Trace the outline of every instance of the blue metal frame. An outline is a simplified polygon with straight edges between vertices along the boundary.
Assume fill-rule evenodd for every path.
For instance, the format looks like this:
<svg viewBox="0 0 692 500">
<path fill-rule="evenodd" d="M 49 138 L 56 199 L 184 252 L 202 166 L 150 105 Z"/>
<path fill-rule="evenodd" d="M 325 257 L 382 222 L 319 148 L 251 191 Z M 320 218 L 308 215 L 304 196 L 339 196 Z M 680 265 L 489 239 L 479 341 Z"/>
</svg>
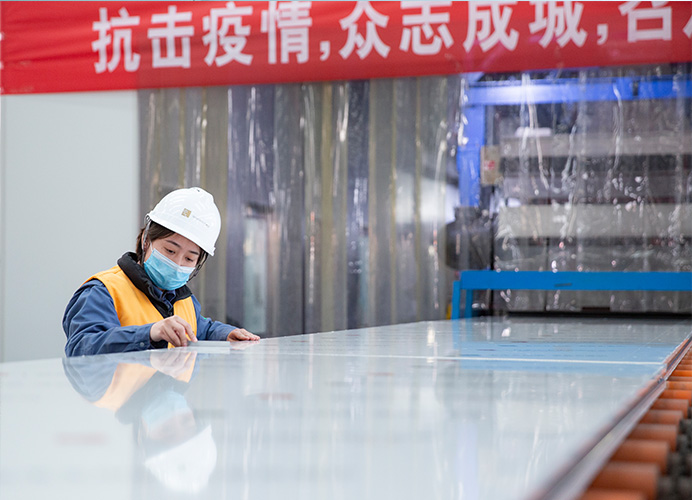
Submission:
<svg viewBox="0 0 692 500">
<path fill-rule="evenodd" d="M 692 80 L 666 76 L 657 78 L 647 77 L 594 78 L 585 82 L 581 82 L 576 79 L 549 79 L 533 80 L 528 84 L 521 81 L 477 83 L 468 89 L 468 106 L 535 104 L 558 102 L 561 103 L 591 101 L 687 98 L 692 97 Z"/>
<path fill-rule="evenodd" d="M 692 272 L 585 272 L 567 271 L 561 272 L 539 271 L 508 271 L 472 270 L 460 272 L 460 279 L 454 282 L 453 289 L 451 319 L 459 319 L 460 313 L 461 290 L 467 290 L 464 317 L 468 318 L 472 316 L 473 290 L 503 290 L 507 289 L 530 290 L 574 290 L 639 291 L 692 291 Z"/>
<path fill-rule="evenodd" d="M 468 103 L 464 105 L 465 125 L 462 130 L 463 135 L 457 148 L 456 155 L 457 170 L 459 175 L 459 205 L 463 207 L 478 207 L 480 203 L 480 161 L 481 149 L 485 142 L 486 133 L 485 121 L 486 112 L 485 105 Z M 464 78 L 470 86 L 476 85 L 477 81 L 484 75 L 480 72 L 474 73 L 465 73 Z"/>
<path fill-rule="evenodd" d="M 463 207 L 478 207 L 480 203 L 480 165 L 481 149 L 485 142 L 485 106 L 465 106 L 464 110 L 467 124 L 464 128 L 464 145 L 457 148 L 457 168 L 459 175 L 459 205 Z"/>
</svg>

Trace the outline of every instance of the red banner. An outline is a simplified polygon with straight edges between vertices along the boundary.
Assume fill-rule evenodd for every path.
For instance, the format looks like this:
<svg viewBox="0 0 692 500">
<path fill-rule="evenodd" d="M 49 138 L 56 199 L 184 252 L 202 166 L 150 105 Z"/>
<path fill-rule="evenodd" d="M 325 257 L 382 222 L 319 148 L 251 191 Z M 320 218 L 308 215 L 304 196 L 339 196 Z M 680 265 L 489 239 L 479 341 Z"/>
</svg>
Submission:
<svg viewBox="0 0 692 500">
<path fill-rule="evenodd" d="M 520 2 L 486 1 L 460 2 L 438 1 L 373 2 L 162 2 L 0 2 L 0 63 L 0 92 L 6 94 L 58 92 L 379 78 L 472 72 L 508 72 L 537 69 L 681 62 L 692 61 L 692 2 Z"/>
</svg>

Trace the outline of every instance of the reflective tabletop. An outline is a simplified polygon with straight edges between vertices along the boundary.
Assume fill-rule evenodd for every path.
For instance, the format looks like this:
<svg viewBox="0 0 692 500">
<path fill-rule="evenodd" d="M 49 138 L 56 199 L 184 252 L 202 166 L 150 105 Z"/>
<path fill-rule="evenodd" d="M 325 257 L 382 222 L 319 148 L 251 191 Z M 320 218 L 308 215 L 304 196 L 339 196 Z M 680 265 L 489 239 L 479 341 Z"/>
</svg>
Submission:
<svg viewBox="0 0 692 500">
<path fill-rule="evenodd" d="M 147 498 L 329 499 L 520 499 L 576 497 L 594 472 L 583 463 L 604 461 L 617 443 L 602 444 L 636 409 L 641 398 L 654 395 L 679 354 L 691 341 L 692 321 L 509 317 L 429 322 L 266 339 L 253 343 L 202 342 L 186 348 L 0 364 L 0 499 L 66 498 L 132 499 Z"/>
</svg>

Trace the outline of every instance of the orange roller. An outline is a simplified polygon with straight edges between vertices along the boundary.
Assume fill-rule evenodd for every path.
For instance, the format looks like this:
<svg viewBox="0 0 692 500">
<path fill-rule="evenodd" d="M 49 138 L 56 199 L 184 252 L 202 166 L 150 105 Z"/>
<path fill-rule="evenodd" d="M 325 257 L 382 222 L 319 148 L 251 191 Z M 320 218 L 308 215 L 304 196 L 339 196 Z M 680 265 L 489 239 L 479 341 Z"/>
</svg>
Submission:
<svg viewBox="0 0 692 500">
<path fill-rule="evenodd" d="M 667 399 L 659 398 L 653 403 L 651 407 L 652 409 L 671 410 L 676 410 L 681 411 L 686 414 L 689 406 L 685 400 L 675 399 Z"/>
<path fill-rule="evenodd" d="M 688 383 L 692 382 L 692 377 L 686 377 L 674 376 L 675 375 L 671 376 L 666 380 L 671 381 L 685 382 Z"/>
<path fill-rule="evenodd" d="M 681 390 L 685 390 L 692 391 L 692 380 L 688 381 L 690 382 L 684 381 L 672 381 L 668 380 L 666 384 L 666 388 L 668 389 Z"/>
<path fill-rule="evenodd" d="M 684 418 L 683 412 L 678 410 L 666 410 L 654 409 L 648 411 L 641 420 L 641 423 L 656 424 L 666 424 L 679 425 L 680 420 Z"/>
<path fill-rule="evenodd" d="M 596 477 L 592 483 L 592 487 L 598 489 L 623 490 L 628 490 L 643 493 L 647 500 L 654 500 L 657 492 L 657 485 L 659 477 L 658 468 L 652 464 L 633 463 L 612 461 L 608 463 Z"/>
<path fill-rule="evenodd" d="M 678 428 L 676 425 L 662 424 L 649 424 L 643 423 L 637 425 L 630 434 L 629 438 L 633 439 L 654 440 L 665 441 L 669 446 L 671 451 L 675 451 L 677 447 L 677 434 Z"/>
<path fill-rule="evenodd" d="M 660 397 L 664 399 L 679 399 L 687 401 L 688 403 L 692 402 L 692 391 L 668 389 L 663 391 Z"/>
<path fill-rule="evenodd" d="M 667 460 L 670 449 L 667 443 L 663 441 L 626 439 L 610 459 L 617 462 L 624 462 L 647 463 L 657 465 L 659 473 L 664 474 L 667 469 Z"/>
<path fill-rule="evenodd" d="M 673 371 L 673 375 L 677 376 L 688 377 L 692 377 L 692 369 L 687 369 L 677 368 Z"/>
<path fill-rule="evenodd" d="M 591 488 L 592 489 L 587 490 L 581 498 L 581 500 L 646 500 L 646 494 L 637 491 L 623 490 L 611 490 Z"/>
</svg>

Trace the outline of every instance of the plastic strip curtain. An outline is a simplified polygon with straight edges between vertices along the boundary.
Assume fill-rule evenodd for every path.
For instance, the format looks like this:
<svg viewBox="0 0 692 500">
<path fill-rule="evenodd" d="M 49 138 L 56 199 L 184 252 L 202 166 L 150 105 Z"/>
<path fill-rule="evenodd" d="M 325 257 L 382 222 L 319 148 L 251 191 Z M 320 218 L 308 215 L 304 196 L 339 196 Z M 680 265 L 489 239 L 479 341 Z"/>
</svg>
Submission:
<svg viewBox="0 0 692 500">
<path fill-rule="evenodd" d="M 537 102 L 531 99 L 537 84 L 563 81 L 567 75 L 521 74 L 514 81 L 522 90 L 523 100 L 513 105 L 487 106 L 490 128 L 488 143 L 499 147 L 503 176 L 491 189 L 498 207 L 495 213 L 494 268 L 510 270 L 659 271 L 690 271 L 692 264 L 692 223 L 691 126 L 690 73 L 688 64 L 650 67 L 594 69 L 575 72 L 569 76 L 582 97 Z M 624 313 L 690 313 L 690 294 L 686 292 L 555 292 L 507 291 L 495 295 L 495 308 L 517 311 L 590 311 Z M 669 82 L 671 91 L 646 94 L 645 89 L 654 89 L 662 82 Z M 498 78 L 483 85 L 504 85 Z M 598 100 L 596 88 L 606 97 Z"/>
<path fill-rule="evenodd" d="M 167 192 L 177 187 L 199 185 L 212 192 L 226 222 L 214 257 L 210 259 L 192 285 L 207 315 L 267 336 L 275 336 L 444 318 L 451 293 L 450 270 L 444 265 L 445 225 L 449 218 L 447 198 L 455 196 L 455 121 L 458 117 L 460 80 L 457 76 L 349 82 L 250 86 L 201 89 L 163 89 L 140 92 L 142 191 L 141 201 L 143 213 Z"/>
<path fill-rule="evenodd" d="M 225 217 L 218 252 L 192 285 L 207 314 L 268 336 L 332 330 L 445 317 L 455 270 L 485 268 L 509 270 L 690 271 L 692 266 L 691 79 L 689 64 L 496 75 L 479 75 L 323 83 L 141 91 L 142 213 L 171 188 L 198 184 L 212 192 Z M 477 293 L 476 306 L 500 311 L 635 312 L 690 313 L 690 293 L 514 291 Z M 474 105 L 471 90 L 513 90 L 513 99 Z M 537 87 L 552 88 L 549 98 L 538 98 Z M 496 172 L 488 172 L 489 159 L 498 162 Z M 654 91 L 662 84 L 670 85 L 667 92 Z"/>
</svg>

